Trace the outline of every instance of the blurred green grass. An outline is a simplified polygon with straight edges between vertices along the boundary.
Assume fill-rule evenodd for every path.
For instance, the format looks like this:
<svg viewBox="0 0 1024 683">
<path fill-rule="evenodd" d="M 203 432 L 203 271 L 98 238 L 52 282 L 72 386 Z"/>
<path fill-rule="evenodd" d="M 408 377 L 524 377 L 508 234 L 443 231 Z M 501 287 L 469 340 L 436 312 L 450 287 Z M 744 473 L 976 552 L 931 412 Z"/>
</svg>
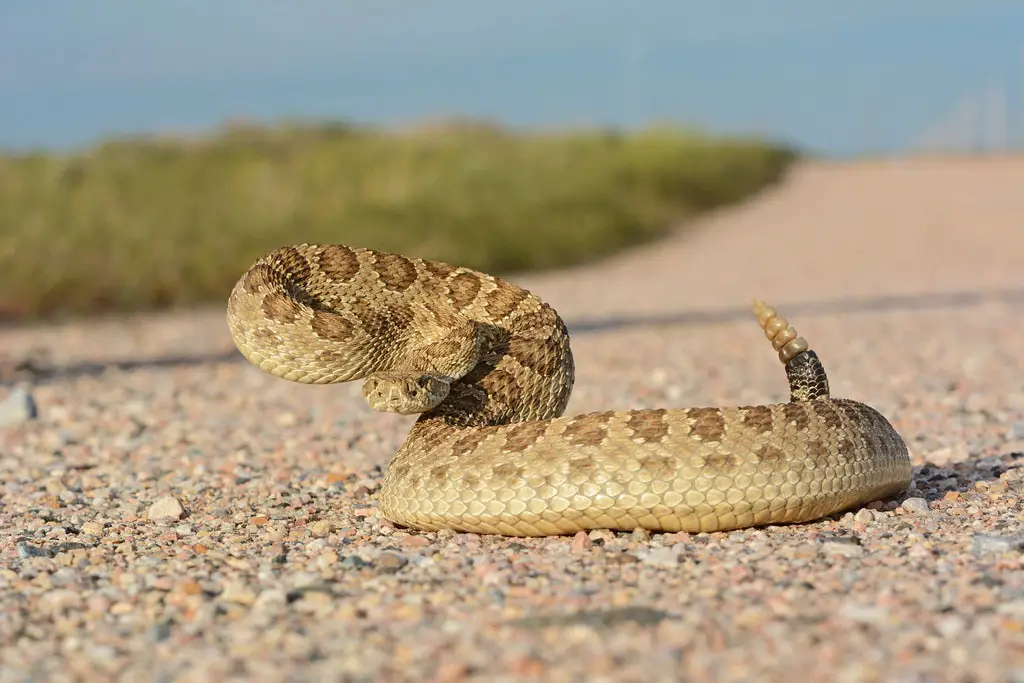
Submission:
<svg viewBox="0 0 1024 683">
<path fill-rule="evenodd" d="M 149 309 L 225 301 L 233 283 L 260 254 L 283 244 L 306 242 L 345 243 L 437 259 L 498 274 L 575 264 L 659 237 L 683 220 L 703 211 L 743 199 L 780 178 L 797 154 L 791 149 L 754 139 L 717 138 L 661 125 L 633 132 L 597 130 L 517 133 L 483 123 L 453 122 L 402 130 L 326 125 L 228 126 L 203 139 L 120 138 L 74 154 L 36 153 L 0 157 L 0 317 L 33 318 Z"/>
</svg>

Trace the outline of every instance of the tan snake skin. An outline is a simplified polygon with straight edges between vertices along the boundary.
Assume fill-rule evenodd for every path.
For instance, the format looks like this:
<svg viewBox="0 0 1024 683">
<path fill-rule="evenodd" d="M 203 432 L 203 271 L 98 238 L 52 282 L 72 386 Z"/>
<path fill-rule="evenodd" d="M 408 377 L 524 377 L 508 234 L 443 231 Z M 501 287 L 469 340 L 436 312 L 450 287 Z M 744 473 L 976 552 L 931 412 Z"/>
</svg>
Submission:
<svg viewBox="0 0 1024 683">
<path fill-rule="evenodd" d="M 381 514 L 397 524 L 425 530 L 442 529 L 521 536 L 565 534 L 595 528 L 706 532 L 769 524 L 806 522 L 899 493 L 910 484 L 912 469 L 906 445 L 888 421 L 873 408 L 855 401 L 830 398 L 824 369 L 803 338 L 768 306 L 755 301 L 755 314 L 786 367 L 791 389 L 791 402 L 745 407 L 621 410 L 562 417 L 574 382 L 574 366 L 566 327 L 556 312 L 532 293 L 498 278 L 464 268 L 342 245 L 302 245 L 280 248 L 260 258 L 238 281 L 229 298 L 227 319 L 234 342 L 247 359 L 268 373 L 292 381 L 318 384 L 363 379 L 363 392 L 373 409 L 403 413 L 422 413 L 387 469 L 379 496 Z"/>
</svg>

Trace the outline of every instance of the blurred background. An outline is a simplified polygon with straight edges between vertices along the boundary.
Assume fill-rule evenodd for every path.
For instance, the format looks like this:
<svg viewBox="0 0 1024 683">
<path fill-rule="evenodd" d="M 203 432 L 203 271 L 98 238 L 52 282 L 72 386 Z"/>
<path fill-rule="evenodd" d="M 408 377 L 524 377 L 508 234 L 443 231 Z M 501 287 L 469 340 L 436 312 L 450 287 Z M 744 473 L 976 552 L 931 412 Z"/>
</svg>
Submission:
<svg viewBox="0 0 1024 683">
<path fill-rule="evenodd" d="M 163 0 L 131 3 L 53 1 L 0 4 L 0 317 L 13 319 L 221 301 L 239 273 L 267 248 L 296 241 L 347 241 L 504 272 L 572 264 L 654 238 L 702 211 L 743 199 L 776 182 L 799 156 L 842 158 L 930 153 L 1001 153 L 1024 147 L 1024 4 L 1008 0 L 964 0 L 708 2 L 654 0 L 639 6 L 596 0 L 432 3 L 230 0 L 206 3 Z"/>
</svg>

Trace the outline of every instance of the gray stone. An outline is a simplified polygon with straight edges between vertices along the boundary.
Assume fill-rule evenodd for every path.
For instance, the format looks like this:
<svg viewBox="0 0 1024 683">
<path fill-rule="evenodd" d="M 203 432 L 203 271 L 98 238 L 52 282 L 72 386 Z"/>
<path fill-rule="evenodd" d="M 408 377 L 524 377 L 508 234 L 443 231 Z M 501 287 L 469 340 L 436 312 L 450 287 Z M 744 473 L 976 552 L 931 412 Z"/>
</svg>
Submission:
<svg viewBox="0 0 1024 683">
<path fill-rule="evenodd" d="M 675 567 L 679 565 L 683 550 L 682 544 L 677 544 L 670 547 L 659 547 L 653 548 L 642 557 L 643 562 L 648 565 L 658 567 Z"/>
<path fill-rule="evenodd" d="M 26 423 L 38 417 L 38 410 L 33 395 L 26 388 L 16 387 L 0 402 L 0 428 L 11 427 Z"/>
<path fill-rule="evenodd" d="M 20 541 L 16 545 L 18 556 L 23 559 L 38 557 L 53 557 L 54 553 L 50 549 L 33 545 L 30 544 L 24 541 Z"/>
<path fill-rule="evenodd" d="M 1002 553 L 1024 550 L 1024 536 L 1003 536 L 983 534 L 975 534 L 972 538 L 972 549 L 975 554 Z"/>
<path fill-rule="evenodd" d="M 930 512 L 930 507 L 928 501 L 919 497 L 911 497 L 903 501 L 902 508 L 907 511 L 916 514 L 922 514 Z"/>
<path fill-rule="evenodd" d="M 861 557 L 864 553 L 863 547 L 855 543 L 834 541 L 828 541 L 822 544 L 822 552 L 828 555 L 848 557 Z"/>
</svg>

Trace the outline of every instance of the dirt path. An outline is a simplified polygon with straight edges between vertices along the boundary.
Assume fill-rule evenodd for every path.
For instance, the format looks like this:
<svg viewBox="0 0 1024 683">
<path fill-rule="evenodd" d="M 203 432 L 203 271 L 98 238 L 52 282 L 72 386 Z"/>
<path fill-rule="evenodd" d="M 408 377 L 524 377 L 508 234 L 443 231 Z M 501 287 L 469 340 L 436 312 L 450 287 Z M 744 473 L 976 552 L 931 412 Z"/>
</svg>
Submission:
<svg viewBox="0 0 1024 683">
<path fill-rule="evenodd" d="M 769 299 L 807 336 L 829 370 L 833 393 L 869 401 L 889 417 L 910 445 L 917 468 L 914 488 L 898 501 L 809 525 L 690 536 L 595 532 L 578 538 L 524 539 L 412 533 L 394 528 L 375 514 L 380 470 L 404 436 L 410 419 L 369 412 L 356 386 L 307 387 L 276 380 L 235 359 L 220 310 L 0 331 L 0 350 L 16 357 L 43 350 L 60 370 L 29 386 L 40 416 L 0 429 L 0 682 L 83 680 L 485 680 L 904 681 L 1024 681 L 1024 257 L 1024 158 L 805 164 L 782 186 L 741 207 L 725 210 L 668 240 L 584 268 L 517 278 L 556 306 L 571 325 L 579 378 L 569 412 L 621 407 L 713 405 L 785 400 L 785 376 L 745 307 L 752 295 Z M 18 423 L 18 404 L 8 398 L 0 419 Z M 170 516 L 152 522 L 153 505 Z"/>
</svg>

